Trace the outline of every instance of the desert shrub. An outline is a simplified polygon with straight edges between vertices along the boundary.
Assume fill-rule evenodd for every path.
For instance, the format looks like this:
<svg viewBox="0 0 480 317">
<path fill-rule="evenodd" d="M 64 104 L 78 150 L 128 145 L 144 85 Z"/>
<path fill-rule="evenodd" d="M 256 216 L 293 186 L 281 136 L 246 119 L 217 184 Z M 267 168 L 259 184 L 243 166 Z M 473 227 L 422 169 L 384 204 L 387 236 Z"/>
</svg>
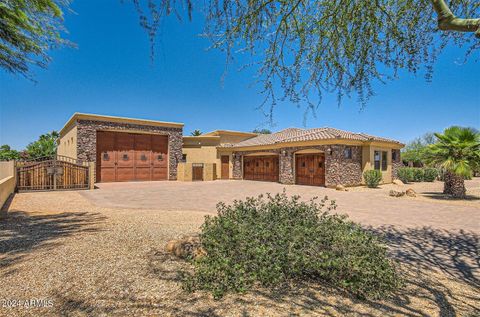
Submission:
<svg viewBox="0 0 480 317">
<path fill-rule="evenodd" d="M 399 287 L 399 277 L 394 264 L 387 256 L 386 247 L 376 236 L 350 221 L 344 216 L 327 213 L 336 206 L 326 198 L 320 201 L 301 202 L 298 197 L 289 197 L 284 193 L 272 196 L 249 198 L 243 201 L 236 201 L 231 205 L 217 204 L 218 216 L 207 216 L 201 230 L 200 239 L 206 255 L 193 260 L 194 269 L 192 273 L 184 275 L 184 288 L 190 291 L 199 289 L 211 292 L 215 298 L 221 297 L 227 292 L 244 292 L 256 285 L 271 288 L 276 288 L 296 280 L 316 281 L 344 289 L 360 297 L 371 298 L 380 298 Z"/>
<path fill-rule="evenodd" d="M 369 188 L 376 188 L 382 180 L 382 174 L 380 170 L 368 170 L 363 173 L 363 174 L 365 182 Z"/>
<path fill-rule="evenodd" d="M 412 168 L 406 167 L 402 167 L 397 170 L 397 178 L 401 180 L 402 182 L 407 183 L 413 181 L 413 172 Z"/>
<path fill-rule="evenodd" d="M 435 168 L 425 168 L 424 171 L 424 181 L 429 182 L 434 182 L 438 175 L 438 170 Z"/>
<path fill-rule="evenodd" d="M 412 168 L 413 177 L 413 181 L 416 182 L 420 182 L 424 181 L 424 169 L 422 168 Z"/>
</svg>

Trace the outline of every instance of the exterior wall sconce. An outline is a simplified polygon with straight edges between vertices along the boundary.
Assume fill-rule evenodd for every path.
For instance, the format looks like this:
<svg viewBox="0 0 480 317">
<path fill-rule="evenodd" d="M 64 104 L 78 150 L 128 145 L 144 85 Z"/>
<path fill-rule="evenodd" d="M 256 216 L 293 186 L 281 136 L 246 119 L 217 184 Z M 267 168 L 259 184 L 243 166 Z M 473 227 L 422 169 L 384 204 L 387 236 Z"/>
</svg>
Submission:
<svg viewBox="0 0 480 317">
<path fill-rule="evenodd" d="M 327 150 L 327 154 L 331 156 L 333 152 L 332 148 L 329 147 Z"/>
</svg>

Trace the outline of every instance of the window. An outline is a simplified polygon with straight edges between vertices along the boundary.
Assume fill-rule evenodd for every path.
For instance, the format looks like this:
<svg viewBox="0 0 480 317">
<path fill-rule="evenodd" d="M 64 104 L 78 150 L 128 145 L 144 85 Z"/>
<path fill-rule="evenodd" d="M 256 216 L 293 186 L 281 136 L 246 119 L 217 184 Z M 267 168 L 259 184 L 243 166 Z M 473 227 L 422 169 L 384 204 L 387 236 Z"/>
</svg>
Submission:
<svg viewBox="0 0 480 317">
<path fill-rule="evenodd" d="M 350 147 L 346 147 L 344 150 L 344 158 L 347 159 L 352 159 L 352 148 Z"/>
<path fill-rule="evenodd" d="M 380 170 L 380 161 L 381 163 L 380 151 L 374 151 L 374 169 L 379 170 Z"/>
<path fill-rule="evenodd" d="M 382 151 L 382 171 L 386 171 L 387 169 L 387 153 L 386 151 Z"/>
<path fill-rule="evenodd" d="M 187 161 L 187 154 L 182 154 L 182 161 L 185 162 Z"/>
</svg>

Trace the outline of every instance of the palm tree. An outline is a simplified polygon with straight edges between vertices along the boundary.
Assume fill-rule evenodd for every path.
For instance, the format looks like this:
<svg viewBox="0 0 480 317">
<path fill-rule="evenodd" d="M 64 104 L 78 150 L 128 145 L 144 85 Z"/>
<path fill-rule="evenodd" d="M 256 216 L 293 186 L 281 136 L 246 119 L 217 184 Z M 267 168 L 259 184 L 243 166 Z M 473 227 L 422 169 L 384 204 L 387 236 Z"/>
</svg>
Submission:
<svg viewBox="0 0 480 317">
<path fill-rule="evenodd" d="M 202 135 L 202 132 L 199 130 L 197 129 L 192 132 L 191 133 L 192 136 L 198 136 Z"/>
<path fill-rule="evenodd" d="M 465 198 L 466 192 L 464 178 L 472 176 L 472 171 L 480 166 L 480 133 L 474 129 L 453 126 L 444 130 L 443 134 L 435 133 L 437 142 L 429 146 L 426 152 L 426 158 L 428 163 L 433 164 L 442 168 L 446 171 L 444 181 L 444 194 L 451 195 L 456 198 Z"/>
</svg>

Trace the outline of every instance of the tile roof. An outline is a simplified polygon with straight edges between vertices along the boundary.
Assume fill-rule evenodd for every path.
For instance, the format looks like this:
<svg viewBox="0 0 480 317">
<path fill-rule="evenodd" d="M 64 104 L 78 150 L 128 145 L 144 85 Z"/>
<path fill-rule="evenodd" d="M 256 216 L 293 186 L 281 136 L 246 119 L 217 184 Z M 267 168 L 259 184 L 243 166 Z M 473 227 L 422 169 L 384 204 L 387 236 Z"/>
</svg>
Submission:
<svg viewBox="0 0 480 317">
<path fill-rule="evenodd" d="M 378 141 L 401 144 L 399 141 L 370 135 L 363 133 L 356 133 L 328 127 L 321 128 L 304 129 L 294 128 L 290 128 L 271 134 L 263 134 L 246 140 L 233 145 L 229 145 L 228 147 L 244 147 L 264 145 L 271 145 L 280 143 L 295 142 L 322 140 L 333 140 L 337 139 L 363 141 L 365 142 L 370 141 Z"/>
</svg>

